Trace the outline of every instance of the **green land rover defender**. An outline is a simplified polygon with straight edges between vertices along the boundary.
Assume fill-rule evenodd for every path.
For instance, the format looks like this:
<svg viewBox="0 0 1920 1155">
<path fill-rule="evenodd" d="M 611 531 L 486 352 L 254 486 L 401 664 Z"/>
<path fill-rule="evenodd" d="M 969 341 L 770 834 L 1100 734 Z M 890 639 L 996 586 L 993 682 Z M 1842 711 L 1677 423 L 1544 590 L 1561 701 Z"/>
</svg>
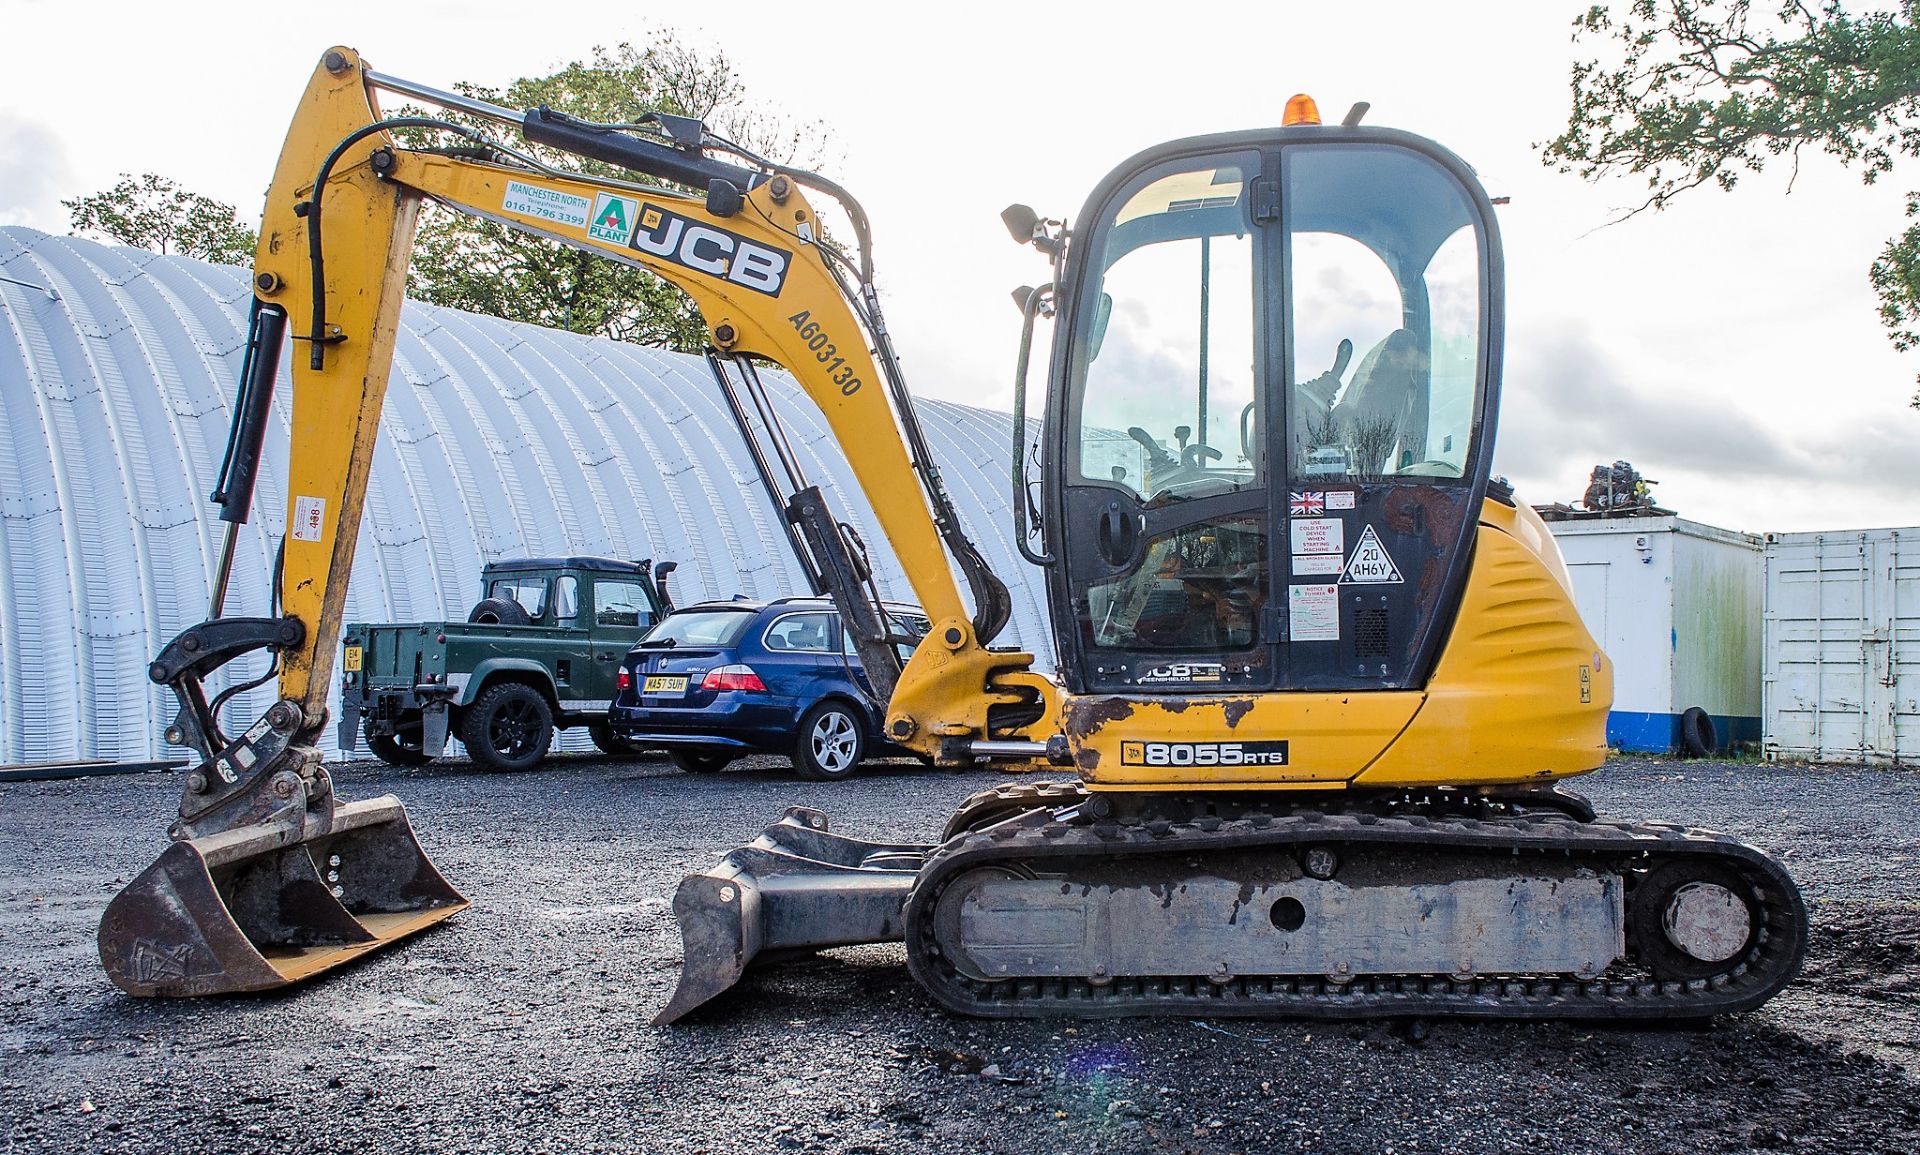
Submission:
<svg viewBox="0 0 1920 1155">
<path fill-rule="evenodd" d="M 632 753 L 605 723 L 622 658 L 646 630 L 672 607 L 664 583 L 676 563 L 570 557 L 502 560 L 483 567 L 481 598 L 464 622 L 350 623 L 343 632 L 341 748 L 351 754 L 361 733 L 375 756 L 400 767 L 424 764 L 443 753 L 449 734 L 460 739 L 475 762 L 494 770 L 528 770 L 545 758 L 555 729 L 587 725 L 597 746 L 609 753 Z"/>
</svg>

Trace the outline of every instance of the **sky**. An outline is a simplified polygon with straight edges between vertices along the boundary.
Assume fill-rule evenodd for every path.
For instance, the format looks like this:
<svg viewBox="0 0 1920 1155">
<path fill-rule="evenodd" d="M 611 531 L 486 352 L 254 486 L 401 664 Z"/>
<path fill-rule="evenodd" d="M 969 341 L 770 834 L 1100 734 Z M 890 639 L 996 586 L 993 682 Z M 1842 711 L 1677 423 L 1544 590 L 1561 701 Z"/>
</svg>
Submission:
<svg viewBox="0 0 1920 1155">
<path fill-rule="evenodd" d="M 1824 155 L 1744 179 L 1733 194 L 1698 189 L 1667 210 L 1612 224 L 1645 193 L 1630 176 L 1591 185 L 1542 166 L 1537 145 L 1565 127 L 1570 65 L 1605 46 L 1570 42 L 1577 3 L 1555 0 L 1136 5 L 1119 3 L 823 4 L 806 8 L 744 0 L 719 7 L 335 0 L 319 8 L 201 1 L 187 6 L 0 0 L 0 26 L 15 49 L 0 74 L 0 223 L 66 231 L 62 199 L 108 188 L 122 173 L 160 172 L 255 219 L 293 104 L 320 55 L 334 42 L 358 48 L 377 70 L 443 88 L 461 80 L 498 85 L 667 28 L 684 44 L 726 53 L 758 109 L 826 127 L 830 143 L 818 168 L 858 195 L 872 220 L 879 287 L 912 390 L 923 395 L 1006 409 L 1021 323 L 1009 291 L 1045 278 L 1045 259 L 1008 239 L 998 213 L 1012 201 L 1071 219 L 1095 183 L 1134 152 L 1180 136 L 1277 124 L 1290 94 L 1309 92 L 1330 121 L 1361 99 L 1373 105 L 1366 121 L 1431 136 L 1463 157 L 1497 198 L 1507 269 L 1507 366 L 1495 464 L 1531 502 L 1577 501 L 1592 465 L 1624 457 L 1654 481 L 1657 501 L 1691 519 L 1754 533 L 1920 524 L 1920 412 L 1910 408 L 1920 355 L 1896 353 L 1880 327 L 1866 269 L 1888 237 L 1905 227 L 1905 191 L 1920 187 L 1920 162 L 1872 187 Z"/>
</svg>

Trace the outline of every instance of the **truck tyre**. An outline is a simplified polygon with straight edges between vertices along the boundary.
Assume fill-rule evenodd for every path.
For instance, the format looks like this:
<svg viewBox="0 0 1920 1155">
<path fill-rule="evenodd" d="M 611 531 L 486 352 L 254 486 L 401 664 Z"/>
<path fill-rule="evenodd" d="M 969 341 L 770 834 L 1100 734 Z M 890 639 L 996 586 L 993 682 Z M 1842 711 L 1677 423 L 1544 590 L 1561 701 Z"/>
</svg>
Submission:
<svg viewBox="0 0 1920 1155">
<path fill-rule="evenodd" d="M 539 765 L 548 751 L 553 734 L 552 713 L 541 693 L 524 683 L 508 682 L 490 686 L 466 709 L 460 736 L 473 760 L 486 769 L 497 771 L 524 771 Z"/>
<path fill-rule="evenodd" d="M 589 732 L 596 747 L 606 754 L 619 757 L 633 757 L 642 753 L 645 748 L 640 744 L 627 740 L 614 731 L 608 723 L 601 722 L 589 724 Z"/>
<path fill-rule="evenodd" d="M 375 733 L 370 729 L 365 732 L 367 744 L 372 753 L 382 761 L 396 767 L 418 767 L 433 761 L 421 748 L 421 726 L 417 722 L 410 726 L 403 726 L 393 735 Z"/>
<path fill-rule="evenodd" d="M 475 604 L 467 619 L 469 623 L 511 626 L 531 625 L 531 617 L 521 604 L 510 598 L 488 597 Z"/>
<path fill-rule="evenodd" d="M 680 748 L 669 750 L 669 759 L 684 772 L 696 774 L 719 773 L 735 759 L 722 750 Z"/>
<path fill-rule="evenodd" d="M 804 717 L 799 727 L 792 756 L 793 765 L 802 777 L 818 781 L 842 780 L 852 776 L 863 758 L 865 742 L 863 721 L 847 702 L 829 699 L 818 704 Z"/>
<path fill-rule="evenodd" d="M 1680 725 L 1681 749 L 1685 756 L 1695 758 L 1711 756 L 1719 747 L 1718 735 L 1712 719 L 1703 708 L 1695 706 L 1687 709 L 1681 714 Z"/>
</svg>

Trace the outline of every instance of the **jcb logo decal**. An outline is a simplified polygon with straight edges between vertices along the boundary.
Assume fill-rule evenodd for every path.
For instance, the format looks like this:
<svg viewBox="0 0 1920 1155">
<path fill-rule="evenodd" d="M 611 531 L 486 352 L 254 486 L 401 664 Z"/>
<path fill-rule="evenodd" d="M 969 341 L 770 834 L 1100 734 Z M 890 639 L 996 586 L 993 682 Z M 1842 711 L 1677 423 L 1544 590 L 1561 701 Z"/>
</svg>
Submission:
<svg viewBox="0 0 1920 1155">
<path fill-rule="evenodd" d="M 728 281 L 770 296 L 779 296 L 792 255 L 789 251 L 766 246 L 714 226 L 696 222 L 655 205 L 643 205 L 638 226 L 631 242 L 633 248 L 693 270 Z"/>
</svg>

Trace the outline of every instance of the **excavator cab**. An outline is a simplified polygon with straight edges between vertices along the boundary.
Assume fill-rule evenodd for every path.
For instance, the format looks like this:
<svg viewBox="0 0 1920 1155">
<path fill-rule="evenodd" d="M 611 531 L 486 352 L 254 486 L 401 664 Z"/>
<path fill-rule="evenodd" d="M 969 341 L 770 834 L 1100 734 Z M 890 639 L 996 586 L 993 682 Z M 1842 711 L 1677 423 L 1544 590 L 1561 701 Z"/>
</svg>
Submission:
<svg viewBox="0 0 1920 1155">
<path fill-rule="evenodd" d="M 1063 677 L 1071 694 L 1178 695 L 1307 690 L 1401 690 L 1423 686 L 1459 603 L 1488 472 L 1498 380 L 1499 246 L 1487 200 L 1459 160 L 1430 142 L 1387 129 L 1308 126 L 1179 142 L 1135 157 L 1095 191 L 1073 235 L 1063 274 L 1044 446 L 1048 575 Z"/>
</svg>

